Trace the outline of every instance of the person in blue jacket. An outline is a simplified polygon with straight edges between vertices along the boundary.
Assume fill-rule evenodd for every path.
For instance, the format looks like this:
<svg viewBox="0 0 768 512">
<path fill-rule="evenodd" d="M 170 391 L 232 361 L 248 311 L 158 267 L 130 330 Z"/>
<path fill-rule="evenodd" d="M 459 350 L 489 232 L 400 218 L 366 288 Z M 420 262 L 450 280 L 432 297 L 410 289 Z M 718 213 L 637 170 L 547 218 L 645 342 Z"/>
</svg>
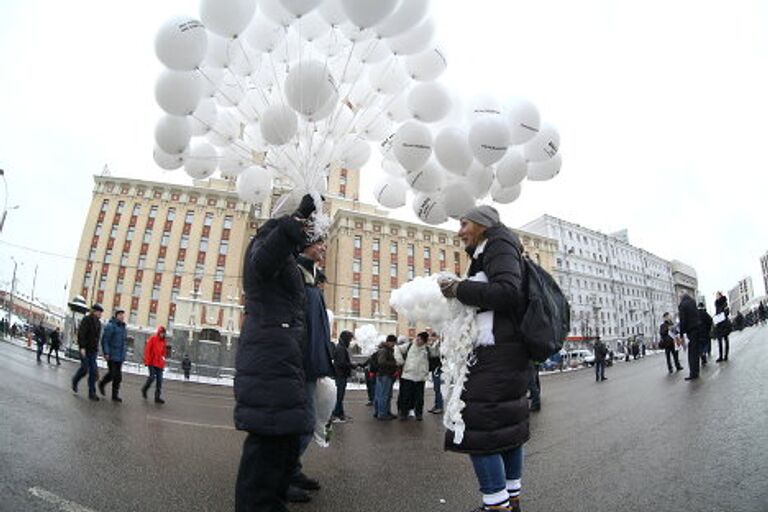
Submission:
<svg viewBox="0 0 768 512">
<path fill-rule="evenodd" d="M 107 384 L 112 383 L 112 401 L 119 402 L 123 402 L 119 395 L 120 386 L 122 381 L 122 365 L 125 359 L 126 351 L 127 329 L 124 321 L 125 313 L 123 309 L 117 309 L 114 315 L 104 328 L 101 342 L 103 355 L 108 364 L 108 371 L 98 384 L 98 388 L 102 395 L 105 395 L 105 388 Z"/>
</svg>

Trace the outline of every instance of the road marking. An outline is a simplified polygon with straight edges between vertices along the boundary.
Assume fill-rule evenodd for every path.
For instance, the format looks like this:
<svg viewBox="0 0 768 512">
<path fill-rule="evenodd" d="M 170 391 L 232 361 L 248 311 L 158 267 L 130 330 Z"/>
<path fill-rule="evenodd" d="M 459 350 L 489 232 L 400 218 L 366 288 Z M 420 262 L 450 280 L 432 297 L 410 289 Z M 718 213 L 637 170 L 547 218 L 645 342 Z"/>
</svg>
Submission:
<svg viewBox="0 0 768 512">
<path fill-rule="evenodd" d="M 27 490 L 34 496 L 48 503 L 58 507 L 61 510 L 67 512 L 95 512 L 93 509 L 83 506 L 69 500 L 63 498 L 51 492 L 39 487 L 32 487 Z"/>
<path fill-rule="evenodd" d="M 235 430 L 234 426 L 224 425 L 220 425 L 201 423 L 178 420 L 164 418 L 152 416 L 147 416 L 147 419 L 150 420 L 158 421 L 187 426 L 199 427 L 230 430 Z"/>
</svg>

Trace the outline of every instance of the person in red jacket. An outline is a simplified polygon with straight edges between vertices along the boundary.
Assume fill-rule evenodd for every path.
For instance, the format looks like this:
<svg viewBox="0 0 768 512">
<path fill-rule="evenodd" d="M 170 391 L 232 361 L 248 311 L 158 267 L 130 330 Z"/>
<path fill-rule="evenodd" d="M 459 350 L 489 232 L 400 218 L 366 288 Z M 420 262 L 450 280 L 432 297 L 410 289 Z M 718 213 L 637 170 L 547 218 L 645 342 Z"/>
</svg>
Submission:
<svg viewBox="0 0 768 512">
<path fill-rule="evenodd" d="M 154 380 L 156 381 L 155 402 L 161 404 L 165 403 L 161 396 L 163 370 L 165 366 L 166 344 L 166 332 L 164 326 L 159 326 L 155 334 L 149 338 L 146 344 L 144 352 L 144 363 L 148 368 L 149 372 L 149 376 L 142 388 L 142 396 L 146 400 L 148 391 Z"/>
</svg>

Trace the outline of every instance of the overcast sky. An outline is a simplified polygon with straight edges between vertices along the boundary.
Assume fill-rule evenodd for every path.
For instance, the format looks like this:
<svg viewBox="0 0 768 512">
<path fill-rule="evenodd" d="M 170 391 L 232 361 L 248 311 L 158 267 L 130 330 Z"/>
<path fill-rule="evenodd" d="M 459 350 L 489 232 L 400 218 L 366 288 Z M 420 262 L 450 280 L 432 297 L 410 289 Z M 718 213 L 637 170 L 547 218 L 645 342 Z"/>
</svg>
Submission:
<svg viewBox="0 0 768 512">
<path fill-rule="evenodd" d="M 764 293 L 758 258 L 768 250 L 765 147 L 768 108 L 768 2 L 760 0 L 702 1 L 536 0 L 476 0 L 469 2 L 433 0 L 432 12 L 438 27 L 438 40 L 447 51 L 449 70 L 442 80 L 466 99 L 483 92 L 499 97 L 524 96 L 535 102 L 545 118 L 560 129 L 564 166 L 558 178 L 546 183 L 525 183 L 521 199 L 502 210 L 505 222 L 515 228 L 547 212 L 606 233 L 628 227 L 632 243 L 668 259 L 679 259 L 695 267 L 710 306 L 714 291 L 730 289 L 740 277 L 752 275 L 757 295 Z M 9 184 L 9 206 L 21 205 L 10 213 L 0 240 L 0 288 L 10 286 L 13 255 L 21 264 L 18 275 L 21 292 L 30 293 L 35 266 L 39 265 L 37 296 L 62 304 L 73 260 L 12 248 L 9 243 L 74 257 L 93 186 L 92 176 L 108 164 L 114 175 L 160 180 L 184 178 L 158 169 L 152 160 L 153 130 L 160 111 L 154 100 L 154 82 L 160 67 L 154 55 L 154 32 L 171 15 L 199 13 L 196 0 L 76 1 L 4 0 L 0 5 L 0 162 Z M 363 198 L 370 200 L 376 164 L 364 171 Z M 397 217 L 413 218 L 407 206 Z"/>
</svg>

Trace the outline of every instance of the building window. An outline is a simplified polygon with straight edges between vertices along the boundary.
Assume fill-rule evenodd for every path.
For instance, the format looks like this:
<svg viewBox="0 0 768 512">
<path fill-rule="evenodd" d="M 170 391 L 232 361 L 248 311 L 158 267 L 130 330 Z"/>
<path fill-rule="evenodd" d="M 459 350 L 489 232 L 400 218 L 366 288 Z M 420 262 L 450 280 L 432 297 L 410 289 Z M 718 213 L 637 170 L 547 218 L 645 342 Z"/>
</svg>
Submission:
<svg viewBox="0 0 768 512">
<path fill-rule="evenodd" d="M 379 300 L 380 294 L 380 292 L 378 288 L 373 288 L 371 292 L 371 296 L 372 300 Z"/>
<path fill-rule="evenodd" d="M 205 265 L 201 263 L 197 263 L 195 269 L 195 276 L 198 277 L 202 277 L 204 273 L 205 269 Z"/>
<path fill-rule="evenodd" d="M 216 267 L 214 280 L 219 282 L 223 281 L 224 275 L 224 267 L 218 266 L 220 267 Z"/>
<path fill-rule="evenodd" d="M 120 264 L 120 265 L 124 267 L 127 266 L 128 260 L 128 255 L 124 253 L 124 254 L 121 255 Z"/>
<path fill-rule="evenodd" d="M 222 255 L 226 255 L 228 252 L 228 241 L 224 240 L 223 239 L 220 243 L 219 248 L 219 254 Z"/>
<path fill-rule="evenodd" d="M 135 204 L 132 211 L 132 216 L 138 216 L 141 210 L 141 205 L 139 204 Z"/>
<path fill-rule="evenodd" d="M 95 248 L 91 248 L 89 252 L 88 260 L 91 261 L 95 260 L 96 254 L 96 250 Z"/>
<path fill-rule="evenodd" d="M 431 252 L 429 247 L 425 247 L 424 250 L 424 258 L 425 260 L 429 260 L 431 257 Z"/>
<path fill-rule="evenodd" d="M 152 219 L 156 218 L 158 210 L 158 207 L 153 205 L 154 206 L 151 206 L 149 214 L 149 218 L 153 218 Z"/>
<path fill-rule="evenodd" d="M 90 272 L 86 272 L 84 277 L 83 286 L 83 287 L 87 288 L 91 286 L 91 274 Z"/>
<path fill-rule="evenodd" d="M 209 228 L 212 224 L 213 220 L 213 213 L 209 213 L 206 213 L 204 220 L 204 226 L 208 226 Z"/>
<path fill-rule="evenodd" d="M 412 244 L 408 244 L 407 247 L 407 256 L 412 258 L 413 257 L 414 257 L 415 252 L 414 245 Z"/>
<path fill-rule="evenodd" d="M 397 254 L 398 250 L 398 245 L 396 241 L 392 241 L 390 244 L 390 254 Z"/>
<path fill-rule="evenodd" d="M 360 235 L 356 235 L 354 238 L 354 248 L 357 249 L 361 249 L 362 245 L 362 238 Z"/>
<path fill-rule="evenodd" d="M 380 250 L 380 239 L 376 238 L 373 239 L 372 248 L 373 252 L 379 252 Z"/>
<path fill-rule="evenodd" d="M 175 208 L 169 208 L 167 214 L 166 220 L 170 222 L 174 221 L 175 219 Z"/>
<path fill-rule="evenodd" d="M 355 299 L 359 299 L 360 297 L 360 289 L 358 286 L 354 286 L 352 289 L 352 298 Z"/>
<path fill-rule="evenodd" d="M 397 264 L 391 264 L 390 269 L 390 276 L 393 277 L 397 277 Z"/>
<path fill-rule="evenodd" d="M 129 317 L 129 324 L 134 325 L 138 324 L 137 323 L 137 312 L 134 310 L 130 312 Z"/>
<path fill-rule="evenodd" d="M 361 264 L 360 260 L 354 260 L 353 263 L 353 272 L 355 273 L 359 273 L 361 270 Z"/>
<path fill-rule="evenodd" d="M 146 228 L 144 234 L 143 239 L 143 243 L 150 243 L 152 235 L 152 231 L 151 228 Z"/>
<path fill-rule="evenodd" d="M 124 279 L 122 278 L 118 278 L 116 285 L 116 293 L 121 293 L 123 292 L 124 284 Z"/>
<path fill-rule="evenodd" d="M 184 261 L 182 260 L 177 260 L 175 268 L 175 272 L 178 273 L 183 273 L 184 269 Z"/>
<path fill-rule="evenodd" d="M 408 278 L 409 280 L 413 280 L 415 277 L 415 270 L 413 266 L 409 266 L 408 269 Z"/>
<path fill-rule="evenodd" d="M 108 199 L 104 199 L 102 202 L 101 207 L 101 212 L 106 212 L 106 211 L 108 208 L 109 201 Z"/>
<path fill-rule="evenodd" d="M 105 253 L 103 263 L 107 263 L 105 264 L 111 263 L 112 252 L 111 250 L 107 250 Z"/>
<path fill-rule="evenodd" d="M 154 284 L 152 290 L 151 299 L 154 300 L 158 300 L 159 296 L 160 289 L 160 285 L 156 284 Z"/>
<path fill-rule="evenodd" d="M 144 269 L 145 267 L 146 259 L 146 255 L 140 255 L 138 261 L 137 269 Z"/>
<path fill-rule="evenodd" d="M 201 238 L 200 242 L 199 249 L 200 252 L 204 252 L 207 251 L 208 245 L 208 239 L 206 236 L 205 238 Z"/>
<path fill-rule="evenodd" d="M 372 275 L 378 276 L 380 272 L 380 265 L 379 261 L 373 261 L 372 266 Z"/>
<path fill-rule="evenodd" d="M 100 236 L 102 232 L 102 223 L 100 222 L 96 224 L 96 225 L 94 233 L 94 236 Z"/>
<path fill-rule="evenodd" d="M 126 241 L 132 241 L 135 233 L 135 228 L 131 227 L 129 227 L 127 231 L 126 237 Z"/>
<path fill-rule="evenodd" d="M 446 258 L 446 254 L 444 249 L 443 251 L 442 248 L 439 252 L 439 261 L 441 262 L 445 262 Z"/>
<path fill-rule="evenodd" d="M 186 214 L 185 218 L 185 222 L 186 224 L 190 224 L 193 222 L 194 216 L 194 211 L 187 211 Z"/>
<path fill-rule="evenodd" d="M 164 232 L 161 238 L 161 244 L 159 244 L 163 247 L 167 247 L 170 239 L 170 235 L 166 232 L 165 234 Z"/>
<path fill-rule="evenodd" d="M 134 285 L 132 294 L 135 298 L 136 297 L 140 296 L 141 292 L 141 283 L 139 282 L 135 282 Z"/>
<path fill-rule="evenodd" d="M 165 270 L 165 259 L 163 258 L 158 258 L 156 264 L 156 270 L 159 272 L 161 272 Z"/>
<path fill-rule="evenodd" d="M 233 224 L 233 217 L 231 216 L 225 216 L 223 225 L 223 229 L 231 229 Z"/>
<path fill-rule="evenodd" d="M 180 248 L 183 249 L 187 249 L 189 244 L 189 236 L 187 235 L 182 235 L 181 239 L 180 240 Z"/>
</svg>

